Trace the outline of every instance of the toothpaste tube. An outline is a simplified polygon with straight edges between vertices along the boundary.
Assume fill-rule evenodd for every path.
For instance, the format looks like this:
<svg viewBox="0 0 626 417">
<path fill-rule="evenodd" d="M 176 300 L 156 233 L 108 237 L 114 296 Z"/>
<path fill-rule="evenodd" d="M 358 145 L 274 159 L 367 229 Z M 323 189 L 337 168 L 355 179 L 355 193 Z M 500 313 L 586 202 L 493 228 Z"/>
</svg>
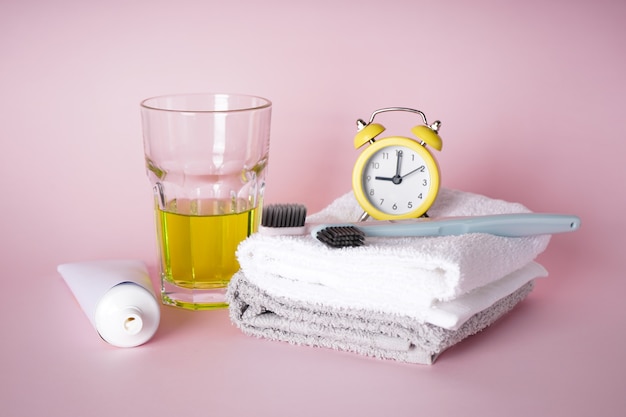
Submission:
<svg viewBox="0 0 626 417">
<path fill-rule="evenodd" d="M 58 266 L 58 270 L 91 323 L 103 340 L 117 347 L 134 347 L 145 343 L 152 338 L 158 327 L 160 319 L 160 306 L 155 296 L 146 266 L 141 261 L 129 260 L 112 260 L 108 261 L 95 261 L 63 264 Z"/>
</svg>

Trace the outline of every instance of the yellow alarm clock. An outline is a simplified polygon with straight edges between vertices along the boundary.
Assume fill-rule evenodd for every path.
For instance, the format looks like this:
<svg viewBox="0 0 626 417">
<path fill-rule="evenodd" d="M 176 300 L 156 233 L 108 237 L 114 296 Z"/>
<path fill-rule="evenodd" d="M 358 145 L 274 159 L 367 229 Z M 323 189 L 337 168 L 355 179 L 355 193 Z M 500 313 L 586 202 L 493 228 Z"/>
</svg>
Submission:
<svg viewBox="0 0 626 417">
<path fill-rule="evenodd" d="M 370 216 L 378 220 L 387 220 L 415 218 L 425 215 L 436 199 L 440 186 L 440 171 L 436 160 L 426 146 L 441 151 L 442 141 L 438 133 L 441 124 L 438 120 L 428 126 L 425 114 L 418 110 L 401 107 L 390 107 L 377 110 L 373 112 L 368 123 L 360 119 L 357 122 L 358 132 L 354 139 L 354 145 L 357 149 L 369 143 L 370 144 L 358 157 L 353 169 L 352 186 L 356 199 L 365 212 L 361 218 L 363 220 Z M 413 127 L 411 131 L 417 138 L 417 140 L 401 136 L 394 136 L 374 139 L 386 129 L 380 124 L 372 122 L 377 114 L 390 111 L 405 111 L 421 115 L 424 124 Z"/>
</svg>

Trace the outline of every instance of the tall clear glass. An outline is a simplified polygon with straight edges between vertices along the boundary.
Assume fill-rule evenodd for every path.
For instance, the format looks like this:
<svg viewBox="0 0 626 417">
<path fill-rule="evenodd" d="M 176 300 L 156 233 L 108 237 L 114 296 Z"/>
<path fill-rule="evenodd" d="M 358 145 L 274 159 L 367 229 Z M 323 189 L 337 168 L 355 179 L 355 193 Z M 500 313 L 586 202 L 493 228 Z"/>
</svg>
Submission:
<svg viewBox="0 0 626 417">
<path fill-rule="evenodd" d="M 161 293 L 163 303 L 188 309 L 201 310 L 227 307 L 225 292 L 231 277 L 239 268 L 235 253 L 238 243 L 257 230 L 260 220 L 269 150 L 271 102 L 265 98 L 238 94 L 188 94 L 148 98 L 141 103 L 146 170 L 154 191 L 157 233 L 160 259 Z"/>
</svg>

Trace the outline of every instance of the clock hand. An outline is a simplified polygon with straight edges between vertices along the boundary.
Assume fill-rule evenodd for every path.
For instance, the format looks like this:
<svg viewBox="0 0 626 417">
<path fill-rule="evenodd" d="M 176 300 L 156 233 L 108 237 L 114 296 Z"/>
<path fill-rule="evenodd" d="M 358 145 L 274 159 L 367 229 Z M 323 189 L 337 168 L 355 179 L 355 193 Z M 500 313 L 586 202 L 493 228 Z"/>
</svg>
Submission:
<svg viewBox="0 0 626 417">
<path fill-rule="evenodd" d="M 423 165 L 413 170 L 402 176 L 401 175 L 401 179 L 403 179 L 408 176 L 416 172 L 416 171 L 420 171 L 423 172 L 425 168 Z"/>
<path fill-rule="evenodd" d="M 394 177 L 395 178 L 401 178 L 400 172 L 401 170 L 401 163 L 403 155 L 403 151 L 398 149 L 397 154 L 396 173 Z"/>
<path fill-rule="evenodd" d="M 397 175 L 393 177 L 384 177 L 376 176 L 375 179 L 378 180 L 391 181 L 395 184 L 397 185 L 401 183 L 403 178 L 403 177 Z"/>
</svg>

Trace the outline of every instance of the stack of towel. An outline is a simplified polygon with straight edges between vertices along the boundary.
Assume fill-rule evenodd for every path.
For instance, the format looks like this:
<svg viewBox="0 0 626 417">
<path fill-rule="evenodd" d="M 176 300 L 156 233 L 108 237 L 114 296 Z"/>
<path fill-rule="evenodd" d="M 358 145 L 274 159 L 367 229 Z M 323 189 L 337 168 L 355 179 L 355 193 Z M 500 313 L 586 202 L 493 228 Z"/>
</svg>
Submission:
<svg viewBox="0 0 626 417">
<path fill-rule="evenodd" d="M 339 249 L 329 248 L 310 236 L 268 236 L 255 233 L 239 245 L 237 255 L 241 268 L 231 281 L 227 294 L 231 319 L 245 334 L 302 345 L 325 347 L 411 363 L 432 364 L 441 352 L 490 325 L 513 308 L 531 292 L 535 278 L 547 276 L 546 270 L 533 260 L 548 246 L 550 235 L 516 238 L 508 238 L 482 234 L 420 238 L 367 238 L 365 246 Z M 524 205 L 489 198 L 481 195 L 443 188 L 429 212 L 430 217 L 463 216 L 530 212 Z M 323 210 L 306 218 L 310 222 L 338 223 L 354 221 L 363 213 L 351 191 L 339 198 Z"/>
</svg>

